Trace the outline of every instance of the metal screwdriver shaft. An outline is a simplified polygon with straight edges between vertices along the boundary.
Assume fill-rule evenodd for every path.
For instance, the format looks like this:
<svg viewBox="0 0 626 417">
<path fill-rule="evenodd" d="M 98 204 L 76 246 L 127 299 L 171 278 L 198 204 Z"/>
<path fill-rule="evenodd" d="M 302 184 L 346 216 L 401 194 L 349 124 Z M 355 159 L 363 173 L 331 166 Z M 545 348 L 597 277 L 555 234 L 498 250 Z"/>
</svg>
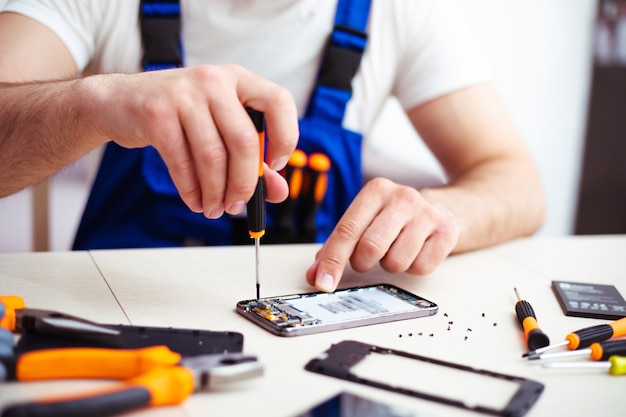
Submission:
<svg viewBox="0 0 626 417">
<path fill-rule="evenodd" d="M 250 236 L 255 240 L 255 259 L 256 281 L 256 297 L 260 299 L 260 239 L 265 234 L 266 222 L 265 187 L 265 183 L 263 173 L 264 145 L 264 114 L 249 108 L 246 109 L 254 124 L 259 137 L 260 156 L 258 172 L 258 182 L 254 193 L 247 205 L 248 228 Z"/>
<path fill-rule="evenodd" d="M 525 335 L 528 348 L 532 350 L 538 349 L 549 345 L 549 338 L 539 327 L 534 310 L 529 302 L 521 299 L 516 288 L 514 288 L 514 291 L 518 300 L 515 305 L 515 309 L 519 322 L 523 329 Z"/>
</svg>

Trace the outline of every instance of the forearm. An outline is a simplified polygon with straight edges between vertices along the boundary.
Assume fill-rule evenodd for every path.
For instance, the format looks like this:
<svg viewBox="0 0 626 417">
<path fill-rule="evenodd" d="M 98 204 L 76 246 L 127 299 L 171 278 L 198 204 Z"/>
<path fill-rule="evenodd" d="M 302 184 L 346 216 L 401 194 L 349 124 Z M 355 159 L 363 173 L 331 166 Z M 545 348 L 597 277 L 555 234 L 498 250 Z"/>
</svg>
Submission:
<svg viewBox="0 0 626 417">
<path fill-rule="evenodd" d="M 544 219 L 545 211 L 545 201 L 539 179 L 530 161 L 515 158 L 486 162 L 454 181 L 450 185 L 438 188 L 421 189 L 422 195 L 430 202 L 448 212 L 456 221 L 460 230 L 459 240 L 452 253 L 468 251 L 501 243 L 514 238 L 531 235 L 539 229 Z"/>
<path fill-rule="evenodd" d="M 58 81 L 26 83 L 0 83 L 0 197 L 14 193 L 37 182 L 76 160 L 107 140 L 98 134 L 90 122 L 88 96 L 81 80 Z"/>
</svg>

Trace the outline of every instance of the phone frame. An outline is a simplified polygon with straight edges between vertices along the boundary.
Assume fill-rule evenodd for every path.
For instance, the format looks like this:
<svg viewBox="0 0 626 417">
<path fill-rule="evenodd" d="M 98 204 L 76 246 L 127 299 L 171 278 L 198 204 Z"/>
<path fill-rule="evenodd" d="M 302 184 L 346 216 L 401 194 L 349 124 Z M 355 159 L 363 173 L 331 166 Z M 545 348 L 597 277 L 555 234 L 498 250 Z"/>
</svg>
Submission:
<svg viewBox="0 0 626 417">
<path fill-rule="evenodd" d="M 350 340 L 346 340 L 333 345 L 327 350 L 311 360 L 305 365 L 305 369 L 309 371 L 386 390 L 440 403 L 476 412 L 505 417 L 520 417 L 527 413 L 540 396 L 544 389 L 544 384 L 524 378 L 471 367 L 463 365 L 369 344 Z M 392 386 L 382 382 L 357 376 L 350 370 L 369 355 L 374 352 L 384 354 L 397 355 L 407 359 L 426 362 L 430 364 L 453 368 L 458 370 L 493 378 L 518 383 L 518 389 L 510 398 L 507 404 L 501 408 L 497 408 L 481 405 L 470 406 L 461 400 L 418 391 L 403 387 Z"/>
<path fill-rule="evenodd" d="M 389 322 L 430 316 L 437 313 L 439 307 L 435 303 L 392 284 L 381 283 L 376 284 L 339 289 L 333 293 L 321 292 L 309 292 L 239 301 L 236 306 L 236 311 L 241 315 L 274 334 L 281 336 L 294 336 L 311 334 Z M 276 303 L 284 303 L 290 305 L 288 301 L 321 296 L 328 297 L 366 291 L 382 288 L 384 292 L 417 308 L 400 312 L 391 312 L 374 314 L 370 316 L 329 322 L 324 322 L 312 316 L 304 322 L 289 323 L 273 321 L 267 318 L 269 314 L 262 314 L 257 308 L 259 303 L 270 303 L 272 308 L 276 308 Z M 295 308 L 297 312 L 308 315 L 308 313 Z M 418 307 L 419 303 L 428 306 Z M 289 312 L 280 311 L 289 316 Z"/>
</svg>

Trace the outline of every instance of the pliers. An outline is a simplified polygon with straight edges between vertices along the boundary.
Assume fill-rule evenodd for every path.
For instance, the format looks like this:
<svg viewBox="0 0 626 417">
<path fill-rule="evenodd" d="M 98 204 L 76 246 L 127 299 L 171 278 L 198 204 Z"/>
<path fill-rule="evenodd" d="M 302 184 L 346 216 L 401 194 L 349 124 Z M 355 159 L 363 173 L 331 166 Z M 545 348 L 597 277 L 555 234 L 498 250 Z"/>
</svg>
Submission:
<svg viewBox="0 0 626 417">
<path fill-rule="evenodd" d="M 253 377 L 263 374 L 263 368 L 255 356 L 238 353 L 222 353 L 184 357 L 163 345 L 132 349 L 82 347 L 43 349 L 29 351 L 15 356 L 13 333 L 19 334 L 35 332 L 44 334 L 77 335 L 99 334 L 116 335 L 119 330 L 86 320 L 54 311 L 26 308 L 23 299 L 18 296 L 0 296 L 0 381 L 26 381 L 68 379 L 117 379 L 121 382 L 105 392 L 98 392 L 67 399 L 13 404 L 1 410 L 0 417 L 107 417 L 146 406 L 172 405 L 181 403 L 195 391 L 208 389 L 229 382 Z"/>
<path fill-rule="evenodd" d="M 24 301 L 21 297 L 13 295 L 9 296 L 0 296 L 0 327 L 4 328 L 17 334 L 21 334 L 27 332 L 33 332 L 52 335 L 56 334 L 67 335 L 107 334 L 112 335 L 120 334 L 119 330 L 102 325 L 85 319 L 50 310 L 26 308 Z"/>
<path fill-rule="evenodd" d="M 65 379 L 117 379 L 122 381 L 110 389 L 69 399 L 13 404 L 3 410 L 0 417 L 82 417 L 87 416 L 106 417 L 148 406 L 176 405 L 182 402 L 195 391 L 206 390 L 227 383 L 262 375 L 263 367 L 256 357 L 240 353 L 211 354 L 183 358 L 165 346 L 154 346 L 138 349 L 80 348 L 68 348 L 41 350 L 24 353 L 17 358 L 15 368 L 8 371 L 17 381 L 25 381 Z"/>
</svg>

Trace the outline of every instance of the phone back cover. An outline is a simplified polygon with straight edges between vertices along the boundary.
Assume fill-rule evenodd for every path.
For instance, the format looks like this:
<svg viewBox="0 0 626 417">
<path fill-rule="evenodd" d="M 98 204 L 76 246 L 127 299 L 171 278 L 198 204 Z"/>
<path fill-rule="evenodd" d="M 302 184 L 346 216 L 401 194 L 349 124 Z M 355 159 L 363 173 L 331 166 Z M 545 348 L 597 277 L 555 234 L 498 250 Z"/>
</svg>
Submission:
<svg viewBox="0 0 626 417">
<path fill-rule="evenodd" d="M 19 354 L 34 350 L 54 348 L 77 347 L 93 347 L 127 349 L 139 348 L 157 345 L 164 345 L 186 357 L 206 354 L 225 353 L 237 353 L 243 351 L 243 334 L 236 332 L 186 329 L 155 327 L 146 327 L 122 325 L 112 325 L 107 327 L 119 330 L 120 334 L 114 335 L 97 334 L 93 333 L 74 336 L 47 335 L 33 332 L 27 332 L 21 336 L 15 347 L 15 353 Z"/>
</svg>

